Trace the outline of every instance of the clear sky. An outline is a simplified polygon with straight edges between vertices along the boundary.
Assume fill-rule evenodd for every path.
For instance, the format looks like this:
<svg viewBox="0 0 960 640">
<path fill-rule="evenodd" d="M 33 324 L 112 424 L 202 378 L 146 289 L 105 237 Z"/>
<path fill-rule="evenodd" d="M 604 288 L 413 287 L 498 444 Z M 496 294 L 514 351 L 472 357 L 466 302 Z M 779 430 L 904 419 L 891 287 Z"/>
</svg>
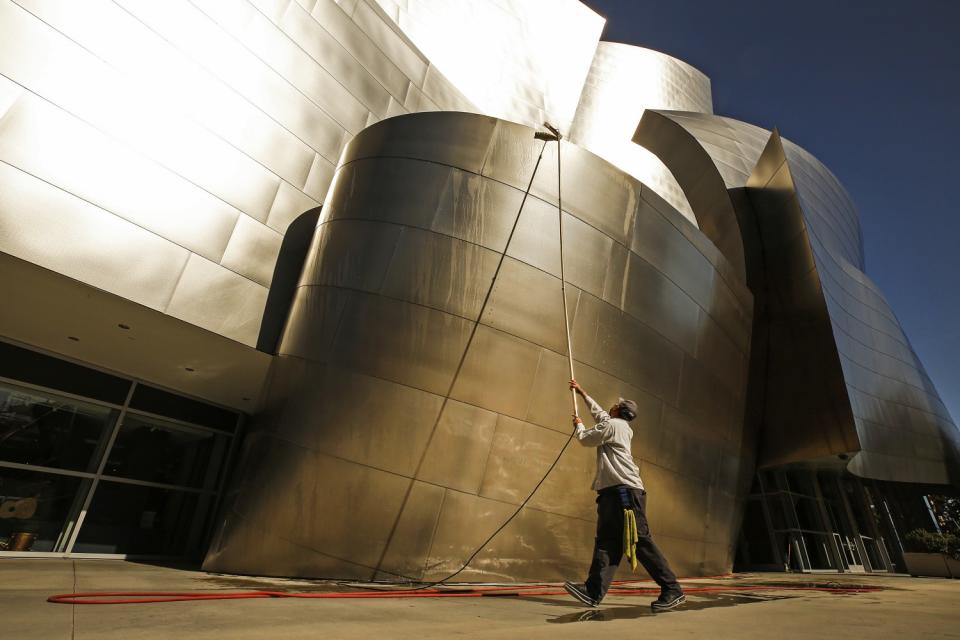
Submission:
<svg viewBox="0 0 960 640">
<path fill-rule="evenodd" d="M 960 157 L 960 0 L 810 0 L 787 2 L 772 0 L 583 0 L 608 20 L 603 39 L 653 48 L 693 64 L 711 78 L 715 112 L 779 131 L 823 161 L 847 188 L 859 210 L 864 234 L 867 274 L 881 287 L 955 421 L 960 419 Z"/>
</svg>

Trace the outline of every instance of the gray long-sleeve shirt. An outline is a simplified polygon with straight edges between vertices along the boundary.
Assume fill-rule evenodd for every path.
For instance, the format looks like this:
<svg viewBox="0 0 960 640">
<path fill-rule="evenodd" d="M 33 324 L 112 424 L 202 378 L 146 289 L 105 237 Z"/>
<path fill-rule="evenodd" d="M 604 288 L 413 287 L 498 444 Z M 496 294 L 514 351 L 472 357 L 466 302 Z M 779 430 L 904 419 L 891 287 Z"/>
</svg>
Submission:
<svg viewBox="0 0 960 640">
<path fill-rule="evenodd" d="M 593 489 L 598 491 L 607 487 L 621 484 L 638 489 L 644 489 L 639 473 L 639 469 L 632 458 L 631 449 L 632 430 L 627 421 L 612 417 L 597 403 L 590 396 L 584 396 L 596 424 L 592 429 L 586 429 L 582 424 L 578 424 L 575 435 L 582 446 L 597 447 L 597 470 L 593 485 Z"/>
</svg>

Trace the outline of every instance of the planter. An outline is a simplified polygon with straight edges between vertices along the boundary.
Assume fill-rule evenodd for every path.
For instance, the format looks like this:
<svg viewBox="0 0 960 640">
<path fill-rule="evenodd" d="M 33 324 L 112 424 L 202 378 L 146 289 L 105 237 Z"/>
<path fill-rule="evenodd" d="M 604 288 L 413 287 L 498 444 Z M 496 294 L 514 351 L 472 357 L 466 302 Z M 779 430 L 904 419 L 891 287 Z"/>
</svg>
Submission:
<svg viewBox="0 0 960 640">
<path fill-rule="evenodd" d="M 927 553 L 905 552 L 903 556 L 908 572 L 913 576 L 960 578 L 960 563 L 946 554 L 936 553 Z"/>
<path fill-rule="evenodd" d="M 953 578 L 960 578 L 960 560 L 957 560 L 950 556 L 946 555 L 944 557 L 949 571 L 951 572 Z"/>
</svg>

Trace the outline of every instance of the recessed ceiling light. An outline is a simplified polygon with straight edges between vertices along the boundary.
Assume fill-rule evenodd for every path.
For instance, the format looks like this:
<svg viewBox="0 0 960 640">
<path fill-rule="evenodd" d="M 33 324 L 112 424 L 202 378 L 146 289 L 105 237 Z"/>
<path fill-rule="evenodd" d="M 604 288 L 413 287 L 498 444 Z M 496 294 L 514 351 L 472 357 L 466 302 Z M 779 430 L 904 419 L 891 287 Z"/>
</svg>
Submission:
<svg viewBox="0 0 960 640">
<path fill-rule="evenodd" d="M 67 336 L 69 340 L 78 342 L 80 340 L 78 337 L 74 336 Z"/>
<path fill-rule="evenodd" d="M 118 324 L 117 326 L 120 328 L 124 330 L 129 330 L 130 328 L 130 326 L 126 324 L 122 323 Z"/>
</svg>

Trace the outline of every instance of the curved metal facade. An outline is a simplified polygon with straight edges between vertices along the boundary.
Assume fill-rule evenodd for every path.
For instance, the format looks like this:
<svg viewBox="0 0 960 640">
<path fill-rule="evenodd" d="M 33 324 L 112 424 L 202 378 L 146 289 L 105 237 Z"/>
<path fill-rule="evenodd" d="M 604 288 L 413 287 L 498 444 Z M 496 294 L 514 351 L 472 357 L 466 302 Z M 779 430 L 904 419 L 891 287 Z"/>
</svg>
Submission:
<svg viewBox="0 0 960 640">
<path fill-rule="evenodd" d="M 821 354 L 808 372 L 821 378 L 802 409 L 807 414 L 801 424 L 791 419 L 767 421 L 765 452 L 760 464 L 811 461 L 829 454 L 852 456 L 847 469 L 858 475 L 872 479 L 935 484 L 957 483 L 960 478 L 960 434 L 881 292 L 865 273 L 862 237 L 858 214 L 848 194 L 830 170 L 800 146 L 752 125 L 708 114 L 660 112 L 697 139 L 713 159 L 728 188 L 747 187 L 755 206 L 758 216 L 776 225 L 777 262 L 767 259 L 767 270 L 779 268 L 790 273 L 780 295 L 790 301 L 794 324 L 806 317 L 810 331 L 803 334 L 815 342 L 804 345 Z M 785 358 L 782 366 L 767 373 L 769 380 L 786 380 L 785 388 L 801 389 L 805 384 L 796 373 L 796 360 Z M 794 335 L 771 335 L 771 344 L 794 341 L 793 347 L 783 344 L 784 349 L 802 349 Z M 771 387 L 773 403 L 790 401 Z"/>
<path fill-rule="evenodd" d="M 569 140 L 586 148 L 653 189 L 697 226 L 698 221 L 683 191 L 670 171 L 657 156 L 631 140 L 638 122 L 646 109 L 663 109 L 712 113 L 712 97 L 710 79 L 690 65 L 660 52 L 619 43 L 599 42 L 589 73 L 584 84 L 575 118 L 570 129 Z"/>
<path fill-rule="evenodd" d="M 317 231 L 268 387 L 268 407 L 245 444 L 240 477 L 205 565 L 212 570 L 285 575 L 436 579 L 457 568 L 480 542 L 507 518 L 544 473 L 569 434 L 566 356 L 560 295 L 555 143 L 548 145 L 509 247 L 505 245 L 541 146 L 532 129 L 479 115 L 440 113 L 398 117 L 368 128 L 348 144 Z M 660 543 L 681 575 L 729 570 L 743 500 L 752 472 L 753 450 L 743 446 L 743 408 L 753 297 L 712 244 L 648 188 L 583 149 L 563 143 L 564 246 L 577 377 L 604 403 L 622 394 L 639 401 L 635 453 L 650 494 L 650 521 Z M 461 575 L 466 579 L 555 579 L 583 569 L 593 541 L 592 451 L 573 444 L 525 510 Z M 502 252 L 507 253 L 482 317 L 477 317 Z"/>
</svg>

